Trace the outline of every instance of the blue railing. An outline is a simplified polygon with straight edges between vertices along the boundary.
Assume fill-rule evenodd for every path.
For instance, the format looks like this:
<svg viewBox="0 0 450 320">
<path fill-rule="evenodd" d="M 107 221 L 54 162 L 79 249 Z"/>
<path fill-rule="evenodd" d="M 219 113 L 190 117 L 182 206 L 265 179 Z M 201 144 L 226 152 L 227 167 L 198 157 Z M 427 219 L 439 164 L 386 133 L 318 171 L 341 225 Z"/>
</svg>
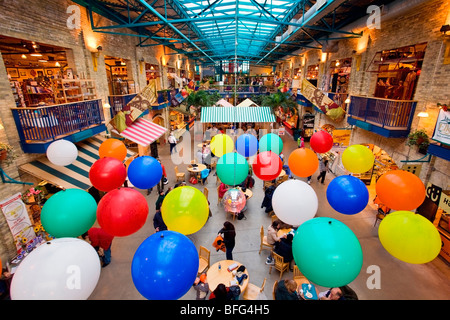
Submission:
<svg viewBox="0 0 450 320">
<path fill-rule="evenodd" d="M 20 139 L 24 143 L 28 143 L 41 142 L 58 139 L 105 123 L 101 99 L 78 102 L 34 108 L 11 108 Z"/>
<path fill-rule="evenodd" d="M 389 129 L 404 129 L 409 130 L 411 125 L 417 102 L 418 101 L 383 99 L 379 98 L 355 96 L 351 96 L 351 100 L 348 113 L 349 118 L 353 118 L 362 121 L 378 126 Z"/>
<path fill-rule="evenodd" d="M 114 117 L 118 112 L 122 110 L 124 106 L 128 104 L 136 95 L 137 94 L 129 94 L 125 95 L 114 95 L 108 96 L 109 103 L 111 107 L 110 111 L 111 115 L 111 118 L 115 118 Z"/>
</svg>

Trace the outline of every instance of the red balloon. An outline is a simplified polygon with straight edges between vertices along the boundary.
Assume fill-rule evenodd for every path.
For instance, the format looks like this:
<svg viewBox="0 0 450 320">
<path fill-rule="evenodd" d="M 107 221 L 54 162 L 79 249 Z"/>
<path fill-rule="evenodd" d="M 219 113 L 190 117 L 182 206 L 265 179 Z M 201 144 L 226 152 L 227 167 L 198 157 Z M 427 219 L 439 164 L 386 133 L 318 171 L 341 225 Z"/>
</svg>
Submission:
<svg viewBox="0 0 450 320">
<path fill-rule="evenodd" d="M 136 232 L 145 224 L 149 210 L 146 198 L 138 191 L 131 188 L 118 188 L 107 193 L 100 201 L 97 208 L 97 220 L 100 226 L 108 233 L 115 236 L 127 236 Z"/>
<path fill-rule="evenodd" d="M 127 172 L 126 168 L 123 163 L 119 160 L 115 158 L 111 157 L 107 157 L 97 160 L 91 167 L 89 173 L 89 178 L 93 186 L 97 189 L 101 191 L 107 192 L 117 188 L 123 185 L 125 181 L 127 176 Z"/>
<path fill-rule="evenodd" d="M 317 132 L 316 132 L 311 136 L 310 141 L 310 146 L 315 152 L 320 153 L 325 153 L 331 150 L 331 149 L 333 145 L 333 137 L 326 131 L 322 130 Z"/>
<path fill-rule="evenodd" d="M 279 156 L 275 153 L 271 151 L 265 151 L 258 154 L 255 159 L 252 165 L 252 169 L 256 176 L 262 180 L 267 181 L 273 180 L 277 178 L 280 174 L 282 170 L 282 162 Z"/>
</svg>

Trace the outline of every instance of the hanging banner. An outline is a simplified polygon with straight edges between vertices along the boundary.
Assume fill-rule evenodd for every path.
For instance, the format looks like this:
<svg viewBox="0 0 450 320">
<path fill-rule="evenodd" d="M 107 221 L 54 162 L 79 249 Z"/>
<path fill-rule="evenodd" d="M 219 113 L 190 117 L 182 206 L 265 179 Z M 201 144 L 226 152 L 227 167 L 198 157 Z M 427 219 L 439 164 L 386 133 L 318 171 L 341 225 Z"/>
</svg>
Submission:
<svg viewBox="0 0 450 320">
<path fill-rule="evenodd" d="M 18 193 L 13 196 L 0 202 L 0 207 L 5 217 L 14 239 L 18 253 L 19 253 L 30 244 L 32 243 L 36 237 L 33 226 L 28 215 L 27 209 L 21 197 L 21 193 Z"/>
<path fill-rule="evenodd" d="M 343 120 L 345 116 L 345 110 L 338 105 L 324 93 L 319 89 L 312 84 L 307 80 L 303 78 L 301 90 L 301 94 L 330 118 L 335 121 L 338 122 Z"/>
<path fill-rule="evenodd" d="M 450 111 L 445 111 L 441 108 L 440 110 L 436 124 L 435 130 L 432 139 L 438 142 L 448 145 L 450 145 Z"/>
</svg>

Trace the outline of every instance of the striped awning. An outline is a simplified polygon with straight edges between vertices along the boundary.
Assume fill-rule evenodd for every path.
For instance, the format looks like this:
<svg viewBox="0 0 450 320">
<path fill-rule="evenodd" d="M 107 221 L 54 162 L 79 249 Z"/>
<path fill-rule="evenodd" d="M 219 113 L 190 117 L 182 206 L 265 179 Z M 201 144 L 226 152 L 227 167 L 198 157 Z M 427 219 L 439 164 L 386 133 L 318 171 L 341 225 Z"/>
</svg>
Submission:
<svg viewBox="0 0 450 320">
<path fill-rule="evenodd" d="M 78 149 L 78 157 L 73 163 L 67 166 L 59 166 L 51 163 L 46 156 L 43 156 L 37 160 L 31 162 L 20 166 L 20 169 L 40 179 L 45 180 L 52 184 L 59 186 L 65 189 L 76 188 L 85 190 L 89 189 L 92 185 L 89 178 L 89 171 L 93 163 L 99 159 L 99 153 L 98 151 L 101 144 L 106 138 L 99 136 L 90 138 L 76 144 Z M 133 156 L 133 152 L 127 152 L 127 158 Z"/>
<path fill-rule="evenodd" d="M 206 123 L 221 123 L 232 122 L 230 123 L 249 122 L 255 123 L 258 122 L 275 122 L 275 116 L 272 111 L 270 107 L 203 107 L 201 110 L 201 122 Z"/>
<path fill-rule="evenodd" d="M 123 131 L 120 134 L 121 136 L 134 142 L 142 146 L 148 146 L 162 136 L 167 130 L 167 128 L 158 125 L 149 120 L 142 118 L 140 118 L 135 121 Z"/>
</svg>

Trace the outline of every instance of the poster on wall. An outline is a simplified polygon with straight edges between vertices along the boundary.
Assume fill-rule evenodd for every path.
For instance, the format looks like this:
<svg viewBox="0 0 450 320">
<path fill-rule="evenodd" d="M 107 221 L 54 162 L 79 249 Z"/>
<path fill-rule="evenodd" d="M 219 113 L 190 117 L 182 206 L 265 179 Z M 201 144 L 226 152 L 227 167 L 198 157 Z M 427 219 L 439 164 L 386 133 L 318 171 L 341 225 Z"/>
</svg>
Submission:
<svg viewBox="0 0 450 320">
<path fill-rule="evenodd" d="M 450 111 L 444 111 L 444 109 L 440 109 L 439 115 L 438 116 L 434 133 L 432 139 L 438 142 L 448 145 L 450 145 Z"/>
<path fill-rule="evenodd" d="M 344 149 L 349 146 L 350 143 L 351 131 L 350 129 L 336 129 L 332 131 L 333 141 L 333 147 L 338 148 L 342 148 Z"/>
<path fill-rule="evenodd" d="M 5 217 L 14 239 L 18 253 L 22 252 L 22 249 L 26 247 L 33 242 L 36 237 L 33 226 L 30 219 L 28 215 L 27 209 L 24 202 L 22 201 L 22 197 L 21 193 L 17 193 L 11 197 L 4 200 L 0 201 L 0 207 Z"/>
<path fill-rule="evenodd" d="M 303 78 L 301 90 L 301 94 L 331 119 L 337 122 L 342 121 L 345 116 L 345 110 L 338 105 L 323 92 L 307 80 Z"/>
</svg>

